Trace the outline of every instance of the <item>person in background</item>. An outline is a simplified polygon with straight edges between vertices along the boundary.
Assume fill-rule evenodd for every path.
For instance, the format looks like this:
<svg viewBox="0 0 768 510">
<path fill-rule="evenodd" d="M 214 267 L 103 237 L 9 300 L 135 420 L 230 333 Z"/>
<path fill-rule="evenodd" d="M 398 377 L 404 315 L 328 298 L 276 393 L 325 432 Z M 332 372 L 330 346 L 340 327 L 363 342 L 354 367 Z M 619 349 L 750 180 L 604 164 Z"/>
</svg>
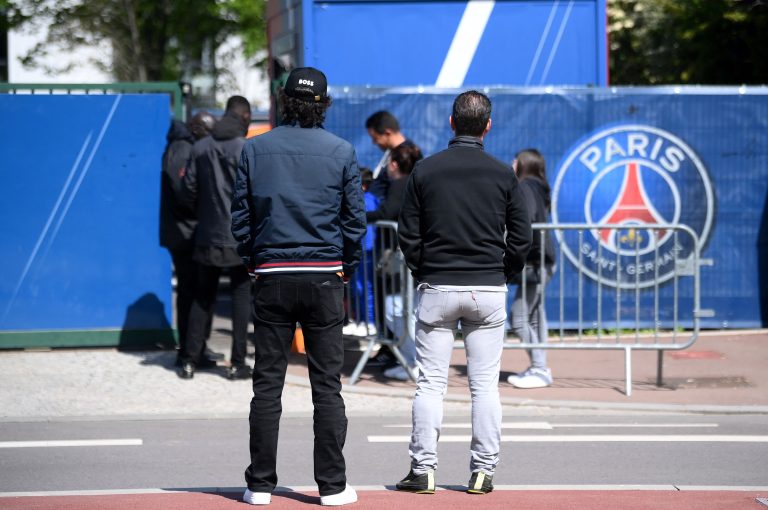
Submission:
<svg viewBox="0 0 768 510">
<path fill-rule="evenodd" d="M 413 427 L 409 449 L 411 472 L 396 485 L 398 490 L 420 493 L 435 493 L 435 469 L 438 465 L 437 446 L 442 424 L 444 398 L 456 330 L 461 326 L 467 357 L 467 374 L 472 401 L 469 494 L 485 494 L 493 490 L 492 479 L 499 460 L 501 432 L 501 406 L 498 388 L 500 364 L 505 334 L 507 281 L 522 270 L 531 244 L 531 226 L 514 171 L 484 151 L 483 141 L 491 128 L 491 101 L 478 91 L 466 91 L 455 98 L 449 124 L 456 135 L 450 142 L 448 148 L 419 162 L 408 181 L 399 221 L 398 240 L 408 266 L 419 283 L 416 331 L 417 364 L 419 372 L 413 407 Z"/>
<path fill-rule="evenodd" d="M 181 363 L 181 355 L 186 347 L 189 312 L 193 301 L 197 277 L 197 264 L 193 259 L 194 233 L 197 223 L 195 210 L 183 207 L 179 200 L 182 179 L 195 141 L 207 137 L 215 124 L 215 118 L 207 112 L 201 110 L 186 123 L 178 120 L 173 120 L 167 135 L 167 144 L 162 159 L 160 210 L 160 245 L 168 249 L 172 259 L 176 282 L 176 325 L 178 333 L 179 346 L 176 363 L 179 367 Z M 203 363 L 215 365 L 215 360 L 220 354 L 206 351 Z M 206 338 L 210 335 L 210 323 L 208 324 Z"/>
<path fill-rule="evenodd" d="M 182 184 L 182 200 L 186 207 L 195 210 L 198 220 L 195 236 L 194 260 L 199 264 L 197 285 L 189 319 L 187 344 L 182 356 L 182 364 L 178 374 L 181 378 L 192 379 L 197 368 L 205 368 L 202 364 L 206 324 L 212 319 L 220 277 L 223 270 L 228 270 L 232 300 L 232 347 L 229 366 L 226 374 L 229 379 L 251 378 L 251 370 L 246 361 L 247 337 L 250 312 L 250 277 L 236 250 L 237 244 L 231 233 L 231 206 L 236 170 L 251 117 L 250 103 L 241 96 L 233 96 L 228 99 L 223 117 L 214 127 L 210 136 L 195 143 Z"/>
<path fill-rule="evenodd" d="M 282 395 L 290 348 L 297 322 L 302 325 L 314 410 L 314 472 L 322 506 L 337 506 L 357 502 L 356 490 L 347 484 L 345 459 L 343 453 L 347 430 L 347 421 L 341 389 L 341 371 L 344 360 L 342 329 L 345 315 L 343 303 L 344 277 L 353 273 L 361 257 L 361 241 L 366 231 L 363 194 L 355 151 L 349 143 L 323 129 L 322 125 L 331 102 L 325 75 L 316 68 L 306 67 L 292 70 L 279 96 L 283 125 L 246 142 L 238 168 L 231 227 L 244 263 L 255 273 L 253 309 L 256 341 L 252 397 L 249 417 L 251 462 L 245 472 L 247 487 L 242 501 L 259 505 L 268 504 L 277 483 L 277 454 Z M 293 459 L 302 464 L 306 459 Z"/>
<path fill-rule="evenodd" d="M 390 182 L 387 170 L 391 151 L 397 147 L 404 145 L 415 145 L 413 142 L 405 137 L 400 130 L 400 126 L 396 117 L 389 112 L 384 110 L 373 113 L 366 121 L 365 126 L 373 144 L 377 146 L 384 152 L 381 159 L 377 165 L 373 170 L 373 175 L 374 181 L 370 188 L 370 192 L 383 201 L 386 197 Z"/>
<path fill-rule="evenodd" d="M 375 324 L 374 305 L 374 292 L 373 285 L 374 269 L 373 253 L 375 234 L 375 228 L 369 224 L 363 242 L 364 255 L 361 264 L 355 272 L 350 283 L 350 296 L 352 319 L 342 330 L 344 335 L 365 337 L 369 335 L 375 335 L 377 332 Z M 379 200 L 376 196 L 369 192 L 369 188 L 373 181 L 373 173 L 369 168 L 361 167 L 360 173 L 366 211 L 375 211 L 379 205 Z"/>
<path fill-rule="evenodd" d="M 366 213 L 366 219 L 369 224 L 384 220 L 397 221 L 402 207 L 405 188 L 411 173 L 417 162 L 423 158 L 421 151 L 416 145 L 403 143 L 391 150 L 387 168 L 388 177 L 390 183 L 386 198 L 379 206 L 377 210 Z M 402 300 L 398 278 L 381 278 L 379 287 L 385 295 L 384 300 L 384 314 L 387 327 L 394 335 L 402 340 L 401 351 L 408 365 L 408 369 L 413 370 L 415 362 L 415 347 L 414 340 L 408 332 L 408 327 L 403 320 Z M 385 366 L 383 372 L 384 377 L 405 381 L 410 378 L 404 366 L 392 362 L 389 366 Z M 397 250 L 396 240 L 392 239 L 392 246 L 387 245 L 388 239 L 384 239 L 383 246 L 385 250 Z M 392 263 L 397 263 L 393 255 Z"/>
<path fill-rule="evenodd" d="M 525 300 L 523 296 L 522 279 L 519 275 L 514 282 L 518 285 L 510 310 L 512 331 L 525 343 L 541 344 L 547 342 L 548 331 L 543 296 L 543 288 L 552 276 L 555 263 L 555 252 L 551 233 L 547 229 L 544 233 L 544 243 L 542 247 L 541 232 L 534 232 L 532 246 L 526 261 Z M 513 162 L 513 168 L 520 182 L 520 187 L 531 223 L 548 223 L 551 202 L 549 185 L 546 176 L 544 158 L 537 149 L 527 149 L 518 153 Z M 553 381 L 551 371 L 547 364 L 547 351 L 543 349 L 527 349 L 531 366 L 521 373 L 509 375 L 507 381 L 515 387 L 524 389 L 546 387 L 551 385 Z M 544 267 L 540 266 L 542 250 L 544 251 Z"/>
</svg>

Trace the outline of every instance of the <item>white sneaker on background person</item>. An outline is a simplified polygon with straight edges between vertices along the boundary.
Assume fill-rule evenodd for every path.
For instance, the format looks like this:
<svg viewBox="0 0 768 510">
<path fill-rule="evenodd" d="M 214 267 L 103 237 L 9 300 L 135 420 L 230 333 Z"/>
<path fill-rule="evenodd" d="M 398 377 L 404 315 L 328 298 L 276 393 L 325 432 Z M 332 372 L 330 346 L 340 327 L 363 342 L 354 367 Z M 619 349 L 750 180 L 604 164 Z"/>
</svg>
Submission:
<svg viewBox="0 0 768 510">
<path fill-rule="evenodd" d="M 511 375 L 507 378 L 507 382 L 517 388 L 522 389 L 530 389 L 547 387 L 551 385 L 553 380 L 550 368 L 542 368 L 530 367 L 521 373 Z"/>
</svg>

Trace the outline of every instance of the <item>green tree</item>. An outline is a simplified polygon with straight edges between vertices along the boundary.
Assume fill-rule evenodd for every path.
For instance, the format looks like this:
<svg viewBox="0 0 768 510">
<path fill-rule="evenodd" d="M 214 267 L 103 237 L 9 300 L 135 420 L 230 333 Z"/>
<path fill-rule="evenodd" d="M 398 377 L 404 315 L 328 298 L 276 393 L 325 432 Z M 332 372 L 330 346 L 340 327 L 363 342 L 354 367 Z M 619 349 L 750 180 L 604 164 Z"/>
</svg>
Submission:
<svg viewBox="0 0 768 510">
<path fill-rule="evenodd" d="M 611 82 L 615 84 L 760 84 L 768 82 L 768 3 L 764 0 L 608 0 Z"/>
<path fill-rule="evenodd" d="M 216 77 L 215 49 L 228 37 L 234 34 L 240 35 L 243 42 L 242 51 L 248 56 L 253 56 L 265 46 L 264 12 L 265 0 L 75 0 L 62 2 L 54 0 L 0 0 L 0 8 L 5 7 L 11 27 L 34 29 L 46 23 L 48 29 L 47 38 L 31 50 L 22 60 L 26 66 L 40 66 L 40 57 L 48 54 L 51 50 L 70 52 L 81 46 L 108 46 L 111 50 L 111 57 L 93 62 L 120 81 L 144 81 L 175 80 L 202 72 Z M 51 73 L 66 70 L 60 67 L 46 70 Z"/>
</svg>

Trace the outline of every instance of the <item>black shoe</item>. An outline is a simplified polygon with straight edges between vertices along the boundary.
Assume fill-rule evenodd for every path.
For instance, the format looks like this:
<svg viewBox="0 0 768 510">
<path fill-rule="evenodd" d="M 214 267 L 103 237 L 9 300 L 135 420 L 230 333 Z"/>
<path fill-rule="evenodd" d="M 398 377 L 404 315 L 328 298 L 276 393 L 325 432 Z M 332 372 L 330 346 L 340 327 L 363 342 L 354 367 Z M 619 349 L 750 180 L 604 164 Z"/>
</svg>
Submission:
<svg viewBox="0 0 768 510">
<path fill-rule="evenodd" d="M 199 361 L 196 366 L 200 369 L 208 369 L 215 368 L 218 366 L 216 361 L 213 359 L 206 357 L 208 356 L 203 356 Z"/>
<path fill-rule="evenodd" d="M 180 368 L 177 372 L 178 376 L 183 379 L 193 379 L 195 370 L 195 365 L 190 362 L 183 362 Z"/>
<path fill-rule="evenodd" d="M 396 484 L 397 490 L 411 492 L 419 494 L 434 494 L 435 490 L 434 474 L 434 470 L 429 470 L 423 474 L 415 475 L 412 469 L 405 478 Z"/>
<path fill-rule="evenodd" d="M 486 494 L 493 491 L 492 476 L 480 471 L 476 472 L 473 472 L 470 478 L 468 485 L 467 493 L 474 494 Z"/>
<path fill-rule="evenodd" d="M 387 351 L 381 352 L 366 362 L 366 367 L 371 368 L 388 368 L 392 363 L 397 364 L 397 361 L 393 354 L 388 350 Z"/>
<path fill-rule="evenodd" d="M 220 361 L 225 359 L 225 355 L 224 354 L 213 351 L 209 348 L 206 347 L 203 353 L 202 357 L 205 358 L 215 361 Z"/>
<path fill-rule="evenodd" d="M 231 366 L 227 368 L 227 378 L 231 380 L 243 379 L 247 379 L 252 377 L 252 369 L 248 366 L 243 365 L 239 366 Z"/>
</svg>

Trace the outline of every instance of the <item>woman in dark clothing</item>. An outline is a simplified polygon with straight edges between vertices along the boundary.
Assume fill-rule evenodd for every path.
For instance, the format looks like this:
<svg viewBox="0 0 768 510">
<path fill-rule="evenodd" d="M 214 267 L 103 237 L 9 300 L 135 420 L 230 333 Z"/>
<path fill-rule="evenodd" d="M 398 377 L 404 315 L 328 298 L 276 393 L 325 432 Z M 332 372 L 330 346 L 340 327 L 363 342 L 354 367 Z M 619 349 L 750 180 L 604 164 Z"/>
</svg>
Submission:
<svg viewBox="0 0 768 510">
<path fill-rule="evenodd" d="M 377 209 L 366 213 L 367 223 L 370 225 L 377 221 L 392 221 L 397 222 L 403 200 L 405 188 L 409 177 L 416 163 L 423 157 L 419 148 L 412 144 L 402 144 L 391 150 L 390 159 L 387 165 L 387 172 L 389 183 L 384 201 L 380 203 Z M 378 293 L 378 315 L 384 318 L 384 322 L 388 329 L 399 336 L 404 329 L 402 318 L 402 304 L 399 298 L 399 278 L 387 277 L 377 274 L 378 284 L 376 288 Z M 409 377 L 404 368 L 399 366 L 390 350 L 384 345 L 370 365 L 382 366 L 384 377 L 408 381 Z M 391 254 L 397 247 L 396 233 L 392 230 L 386 229 L 378 233 L 376 246 L 381 253 L 387 252 Z M 402 346 L 402 353 L 408 363 L 413 366 L 415 358 L 415 346 L 412 338 L 407 338 Z"/>
<path fill-rule="evenodd" d="M 404 191 L 408 178 L 416 163 L 423 157 L 419 148 L 415 145 L 402 144 L 391 150 L 387 171 L 390 183 L 385 199 L 375 211 L 366 212 L 366 219 L 369 224 L 380 220 L 397 221 L 402 204 Z"/>
<path fill-rule="evenodd" d="M 534 230 L 531 249 L 526 260 L 525 300 L 523 300 L 523 292 L 522 278 L 518 285 L 510 312 L 513 332 L 525 343 L 545 343 L 547 339 L 547 326 L 543 296 L 543 289 L 553 272 L 555 261 L 555 254 L 550 232 L 545 230 L 543 246 L 541 232 Z M 532 223 L 547 223 L 550 209 L 550 188 L 546 178 L 544 159 L 537 149 L 527 149 L 518 153 L 513 163 L 513 168 L 520 182 L 520 188 Z M 552 385 L 551 371 L 547 365 L 546 349 L 528 349 L 531 366 L 523 372 L 509 376 L 508 382 L 518 388 L 538 388 Z M 541 267 L 541 255 L 544 249 L 544 268 Z"/>
</svg>

